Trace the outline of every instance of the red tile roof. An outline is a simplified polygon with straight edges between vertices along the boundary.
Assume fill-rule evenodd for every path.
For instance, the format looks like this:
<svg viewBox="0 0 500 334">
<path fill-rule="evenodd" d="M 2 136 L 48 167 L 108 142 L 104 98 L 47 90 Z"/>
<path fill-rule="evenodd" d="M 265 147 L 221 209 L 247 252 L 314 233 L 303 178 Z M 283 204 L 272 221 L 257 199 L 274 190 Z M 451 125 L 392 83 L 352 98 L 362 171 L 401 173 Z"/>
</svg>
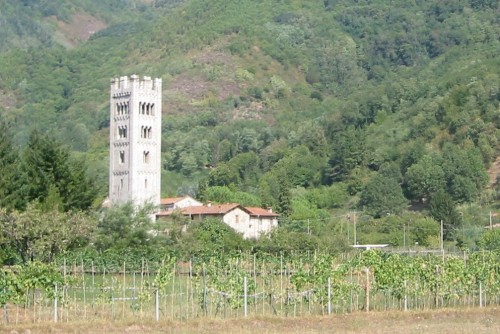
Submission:
<svg viewBox="0 0 500 334">
<path fill-rule="evenodd" d="M 247 212 L 250 216 L 273 217 L 278 217 L 279 214 L 271 212 L 265 209 L 258 207 L 243 207 L 236 203 L 228 203 L 224 204 L 205 206 L 193 206 L 182 208 L 176 210 L 172 210 L 164 211 L 157 213 L 157 216 L 168 216 L 175 212 L 179 212 L 185 215 L 224 215 L 229 212 L 238 207 L 243 210 Z"/>
<path fill-rule="evenodd" d="M 236 208 L 239 207 L 244 210 L 245 209 L 238 204 L 234 203 L 229 203 L 225 204 L 205 206 L 191 206 L 177 209 L 172 211 L 173 210 L 164 211 L 157 213 L 157 216 L 166 216 L 170 215 L 175 212 L 179 212 L 185 215 L 223 215 Z"/>
<path fill-rule="evenodd" d="M 275 217 L 279 216 L 279 214 L 271 212 L 269 210 L 258 207 L 245 207 L 246 210 L 249 211 L 250 215 L 253 216 L 260 216 Z"/>
<path fill-rule="evenodd" d="M 174 204 L 179 201 L 188 197 L 189 196 L 184 196 L 182 197 L 176 197 L 164 198 L 160 199 L 160 204 L 164 205 L 169 204 Z"/>
<path fill-rule="evenodd" d="M 194 206 L 183 208 L 182 209 L 182 213 L 187 215 L 188 214 L 194 215 L 197 214 L 212 215 L 216 215 L 225 214 L 234 209 L 238 207 L 240 207 L 240 205 L 235 203 L 226 203 L 228 204 L 224 204 L 205 206 Z"/>
</svg>

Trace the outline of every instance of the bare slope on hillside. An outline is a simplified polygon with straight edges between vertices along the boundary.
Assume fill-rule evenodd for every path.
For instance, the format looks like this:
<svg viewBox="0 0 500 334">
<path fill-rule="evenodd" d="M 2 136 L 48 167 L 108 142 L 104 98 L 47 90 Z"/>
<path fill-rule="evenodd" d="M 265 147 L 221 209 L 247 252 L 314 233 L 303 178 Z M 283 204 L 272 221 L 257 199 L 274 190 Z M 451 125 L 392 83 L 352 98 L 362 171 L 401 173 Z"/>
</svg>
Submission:
<svg viewBox="0 0 500 334">
<path fill-rule="evenodd" d="M 74 47 L 87 40 L 95 33 L 107 27 L 107 24 L 103 21 L 89 14 L 82 12 L 73 15 L 70 22 L 66 22 L 58 20 L 54 17 L 49 18 L 51 21 L 55 22 L 57 29 L 54 36 L 55 36 L 56 41 L 66 47 L 70 48 Z"/>
</svg>

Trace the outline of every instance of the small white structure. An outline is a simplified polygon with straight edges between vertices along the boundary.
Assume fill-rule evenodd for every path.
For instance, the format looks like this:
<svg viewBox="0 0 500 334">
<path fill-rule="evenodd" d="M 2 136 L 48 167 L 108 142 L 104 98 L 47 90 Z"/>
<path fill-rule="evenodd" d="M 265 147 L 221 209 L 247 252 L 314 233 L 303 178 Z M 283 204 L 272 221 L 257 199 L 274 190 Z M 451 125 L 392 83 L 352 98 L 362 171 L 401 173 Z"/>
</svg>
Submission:
<svg viewBox="0 0 500 334">
<path fill-rule="evenodd" d="M 358 248 L 367 250 L 374 249 L 384 248 L 390 245 L 388 244 L 365 244 L 361 245 L 352 245 L 353 248 Z"/>
<path fill-rule="evenodd" d="M 110 205 L 121 204 L 132 201 L 135 205 L 142 205 L 148 203 L 158 206 L 160 202 L 161 170 L 161 149 L 162 81 L 158 78 L 153 80 L 149 77 L 145 77 L 141 80 L 137 75 L 133 75 L 129 78 L 125 77 L 111 79 L 110 100 L 110 140 L 109 183 L 109 195 Z"/>
<path fill-rule="evenodd" d="M 278 226 L 278 219 L 279 215 L 269 210 L 252 207 L 244 207 L 235 203 L 228 204 L 192 206 L 188 207 L 180 208 L 176 210 L 164 211 L 160 212 L 156 215 L 157 219 L 169 219 L 172 214 L 176 212 L 189 217 L 191 221 L 202 221 L 208 218 L 214 218 L 219 219 L 232 228 L 237 232 L 242 234 L 244 239 L 257 238 L 272 231 L 272 229 Z"/>
</svg>

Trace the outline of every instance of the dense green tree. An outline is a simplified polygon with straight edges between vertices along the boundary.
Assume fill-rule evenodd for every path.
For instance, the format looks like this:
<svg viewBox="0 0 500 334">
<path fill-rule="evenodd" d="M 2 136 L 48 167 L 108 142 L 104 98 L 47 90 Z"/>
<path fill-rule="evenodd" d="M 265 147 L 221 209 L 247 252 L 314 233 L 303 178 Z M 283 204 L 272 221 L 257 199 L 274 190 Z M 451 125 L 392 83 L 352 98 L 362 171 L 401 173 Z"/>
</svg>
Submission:
<svg viewBox="0 0 500 334">
<path fill-rule="evenodd" d="M 396 163 L 392 162 L 386 162 L 381 165 L 379 169 L 379 174 L 385 177 L 393 179 L 399 183 L 402 181 L 403 177 L 399 167 Z"/>
<path fill-rule="evenodd" d="M 44 210 L 33 205 L 29 205 L 24 213 L 16 211 L 9 213 L 4 210 L 0 211 L 0 223 L 1 227 L 0 242 L 3 248 L 12 250 L 24 264 L 29 261 L 52 261 L 54 257 L 64 252 L 80 247 L 84 246 L 90 241 L 89 237 L 95 228 L 95 220 L 91 217 L 81 212 L 61 212 L 57 210 Z"/>
<path fill-rule="evenodd" d="M 240 153 L 236 155 L 230 160 L 227 163 L 228 168 L 234 171 L 234 173 L 238 175 L 238 183 L 243 189 L 247 186 L 255 184 L 260 174 L 259 165 L 259 159 L 256 153 L 252 152 L 245 153 Z"/>
<path fill-rule="evenodd" d="M 290 184 L 286 173 L 283 173 L 278 176 L 278 188 L 279 186 L 277 201 L 277 210 L 282 216 L 287 217 L 292 213 L 291 201 Z"/>
<path fill-rule="evenodd" d="M 445 189 L 446 184 L 445 179 L 445 174 L 435 157 L 430 155 L 426 155 L 416 163 L 409 167 L 405 175 L 405 179 L 408 190 L 412 198 L 420 200 L 427 199 L 433 194 L 440 190 Z"/>
<path fill-rule="evenodd" d="M 207 219 L 203 221 L 194 223 L 189 226 L 186 233 L 182 234 L 177 241 L 179 250 L 182 256 L 186 258 L 190 258 L 194 256 L 200 257 L 218 255 L 222 253 L 238 252 L 249 248 L 249 242 L 243 239 L 243 237 L 227 225 L 219 220 L 215 219 Z"/>
<path fill-rule="evenodd" d="M 223 186 L 214 186 L 206 188 L 205 195 L 206 201 L 210 201 L 218 203 L 236 203 L 240 204 L 244 206 L 253 206 L 260 207 L 260 200 L 258 196 L 243 192 L 231 190 L 229 187 Z"/>
<path fill-rule="evenodd" d="M 329 161 L 329 173 L 328 178 L 333 181 L 345 180 L 354 168 L 364 165 L 366 154 L 366 147 L 365 142 L 366 138 L 363 130 L 356 129 L 350 126 L 348 129 L 340 133 L 337 138 L 333 138 L 332 142 L 333 146 L 333 152 Z"/>
<path fill-rule="evenodd" d="M 155 210 L 153 206 L 148 204 L 138 208 L 136 208 L 131 202 L 120 206 L 114 206 L 104 210 L 99 220 L 95 236 L 95 247 L 100 251 L 105 251 L 110 249 L 119 250 L 123 250 L 129 248 L 145 248 L 152 247 L 161 237 L 160 231 L 155 232 L 155 225 L 153 225 L 152 216 Z"/>
<path fill-rule="evenodd" d="M 469 202 L 477 198 L 480 193 L 488 182 L 488 175 L 486 171 L 480 151 L 470 142 L 468 147 L 461 148 L 450 144 L 443 147 L 443 169 L 447 181 L 449 192 L 454 200 L 461 202 Z"/>
<path fill-rule="evenodd" d="M 210 171 L 208 185 L 211 186 L 233 186 L 238 184 L 239 178 L 238 171 L 233 169 L 228 163 L 221 163 L 215 168 Z"/>
<path fill-rule="evenodd" d="M 411 234 L 414 240 L 418 245 L 428 247 L 432 246 L 431 241 L 432 238 L 439 239 L 440 231 L 440 224 L 433 219 L 426 217 L 421 218 L 409 222 L 408 227 Z"/>
<path fill-rule="evenodd" d="M 359 206 L 364 209 L 367 213 L 372 215 L 375 217 L 380 217 L 389 214 L 397 214 L 406 209 L 407 201 L 403 194 L 401 187 L 395 178 L 377 174 L 370 180 L 361 193 L 359 202 Z"/>
<path fill-rule="evenodd" d="M 456 228 L 460 227 L 462 222 L 462 218 L 456 208 L 456 205 L 451 196 L 443 190 L 440 190 L 433 194 L 430 200 L 429 207 L 431 216 L 437 221 L 440 222 L 442 221 L 444 230 L 444 238 L 448 240 L 452 239 Z"/>
<path fill-rule="evenodd" d="M 312 154 L 305 146 L 301 145 L 293 149 L 289 150 L 288 154 L 275 164 L 273 170 L 274 173 L 281 174 L 286 173 L 288 182 L 292 186 L 311 187 L 319 185 L 321 181 L 321 174 L 326 166 L 326 161 L 323 157 Z"/>
</svg>

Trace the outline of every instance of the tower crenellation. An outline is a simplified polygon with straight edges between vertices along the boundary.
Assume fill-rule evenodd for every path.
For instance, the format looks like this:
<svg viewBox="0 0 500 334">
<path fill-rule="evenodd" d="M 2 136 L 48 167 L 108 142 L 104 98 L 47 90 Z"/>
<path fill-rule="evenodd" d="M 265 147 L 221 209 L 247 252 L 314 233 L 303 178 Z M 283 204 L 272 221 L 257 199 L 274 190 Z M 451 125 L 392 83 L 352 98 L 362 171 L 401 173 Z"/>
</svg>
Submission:
<svg viewBox="0 0 500 334">
<path fill-rule="evenodd" d="M 112 205 L 131 201 L 138 206 L 147 202 L 158 205 L 160 201 L 161 169 L 161 124 L 162 82 L 160 78 L 143 77 L 142 79 L 137 75 L 111 79 L 110 100 L 110 156 L 109 197 Z"/>
</svg>

